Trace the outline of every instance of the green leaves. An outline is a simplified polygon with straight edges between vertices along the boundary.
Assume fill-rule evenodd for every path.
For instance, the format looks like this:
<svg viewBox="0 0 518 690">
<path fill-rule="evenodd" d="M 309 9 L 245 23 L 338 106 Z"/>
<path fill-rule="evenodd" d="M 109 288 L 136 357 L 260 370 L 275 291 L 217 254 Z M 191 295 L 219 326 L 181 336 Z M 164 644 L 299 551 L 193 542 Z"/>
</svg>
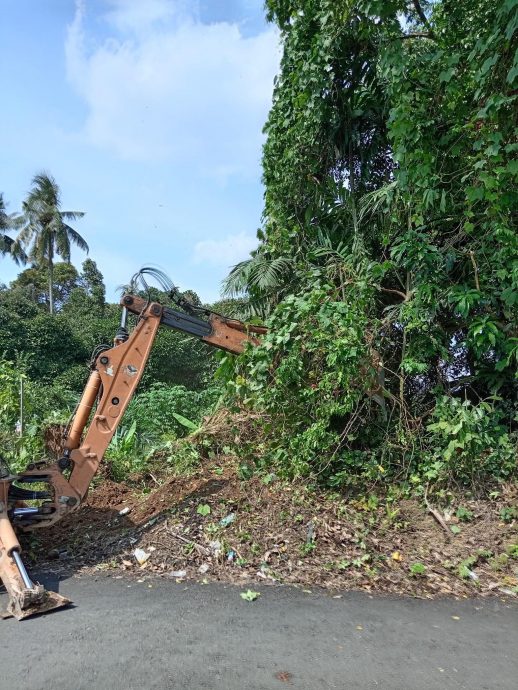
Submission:
<svg viewBox="0 0 518 690">
<path fill-rule="evenodd" d="M 517 438 L 502 431 L 513 428 L 518 321 L 518 215 L 515 77 L 518 55 L 513 41 L 518 24 L 518 4 L 471 0 L 428 3 L 425 15 L 411 3 L 360 0 L 356 2 L 321 0 L 294 3 L 268 0 L 269 11 L 282 30 L 283 59 L 266 128 L 264 155 L 265 208 L 257 255 L 237 269 L 231 279 L 269 319 L 270 330 L 262 346 L 238 362 L 239 376 L 233 376 L 232 391 L 269 421 L 257 424 L 255 439 L 239 451 L 247 468 L 259 438 L 264 462 L 277 466 L 286 476 L 311 475 L 337 486 L 351 486 L 356 481 L 379 481 L 381 467 L 386 478 L 412 472 L 432 483 L 475 483 L 479 477 L 505 477 L 512 471 L 508 460 Z M 462 406 L 461 400 L 481 400 L 498 392 L 502 399 L 475 405 Z"/>
<path fill-rule="evenodd" d="M 422 576 L 426 574 L 426 566 L 423 564 L 418 562 L 412 564 L 409 569 L 412 576 Z"/>
<path fill-rule="evenodd" d="M 260 595 L 260 593 L 259 592 L 249 589 L 245 592 L 240 592 L 240 597 L 244 600 L 248 602 L 252 602 L 256 600 L 257 600 Z"/>
<path fill-rule="evenodd" d="M 467 400 L 462 403 L 459 399 L 444 397 L 439 400 L 433 415 L 434 421 L 426 427 L 431 434 L 430 447 L 434 458 L 441 458 L 443 462 L 437 465 L 435 474 L 429 477 L 437 481 L 449 475 L 459 483 L 475 488 L 477 484 L 491 476 L 495 479 L 505 479 L 515 468 L 515 449 L 505 427 L 502 423 L 503 413 L 497 406 L 499 400 L 483 401 L 475 406 Z"/>
<path fill-rule="evenodd" d="M 53 275 L 53 264 L 55 255 L 61 256 L 65 262 L 69 262 L 71 244 L 75 244 L 84 251 L 88 252 L 88 245 L 81 235 L 64 221 L 69 220 L 74 220 L 83 216 L 83 212 L 61 211 L 60 190 L 54 178 L 47 173 L 43 172 L 34 176 L 31 190 L 23 204 L 23 227 L 18 236 L 19 243 L 27 249 L 28 257 L 41 268 L 45 267 L 48 271 L 49 279 L 49 313 L 54 314 Z"/>
<path fill-rule="evenodd" d="M 466 318 L 475 306 L 480 303 L 482 296 L 479 291 L 462 285 L 451 289 L 448 296 L 448 300 L 454 307 L 456 313 L 461 317 Z"/>
<path fill-rule="evenodd" d="M 193 422 L 180 414 L 175 412 L 172 412 L 172 416 L 183 426 L 191 431 L 195 431 L 198 429 L 198 425 Z"/>
</svg>

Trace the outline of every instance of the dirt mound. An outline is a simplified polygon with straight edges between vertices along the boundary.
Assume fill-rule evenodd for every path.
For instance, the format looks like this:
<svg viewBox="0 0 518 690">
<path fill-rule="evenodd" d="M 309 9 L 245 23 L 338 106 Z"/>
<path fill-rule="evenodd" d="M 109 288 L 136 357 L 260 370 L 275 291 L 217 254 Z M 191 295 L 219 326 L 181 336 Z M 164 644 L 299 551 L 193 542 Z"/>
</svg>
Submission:
<svg viewBox="0 0 518 690">
<path fill-rule="evenodd" d="M 32 552 L 40 564 L 53 555 L 53 568 L 70 572 L 104 569 L 123 570 L 145 577 L 147 573 L 235 582 L 278 582 L 342 589 L 360 589 L 431 597 L 443 594 L 462 596 L 495 592 L 513 596 L 518 589 L 517 487 L 508 487 L 496 501 L 465 501 L 456 514 L 436 511 L 442 521 L 442 526 L 429 508 L 415 500 L 404 500 L 396 504 L 373 500 L 354 501 L 309 490 L 303 483 L 288 483 L 271 478 L 240 481 L 234 459 L 217 462 L 207 461 L 190 477 L 169 478 L 154 490 L 143 492 L 109 481 L 100 482 L 80 509 L 52 529 L 37 533 L 38 545 L 31 541 Z"/>
<path fill-rule="evenodd" d="M 85 504 L 90 507 L 112 509 L 123 508 L 127 502 L 132 502 L 132 493 L 129 487 L 123 484 L 114 482 L 110 480 L 105 480 L 89 493 Z"/>
</svg>

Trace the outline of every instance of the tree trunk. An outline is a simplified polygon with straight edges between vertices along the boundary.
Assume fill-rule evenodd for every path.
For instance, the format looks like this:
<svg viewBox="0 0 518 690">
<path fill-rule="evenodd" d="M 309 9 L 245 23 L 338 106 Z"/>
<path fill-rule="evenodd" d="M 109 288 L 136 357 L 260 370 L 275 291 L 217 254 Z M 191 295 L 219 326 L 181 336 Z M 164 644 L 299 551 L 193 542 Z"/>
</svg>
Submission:
<svg viewBox="0 0 518 690">
<path fill-rule="evenodd" d="M 52 237 L 49 240 L 49 264 L 48 268 L 49 280 L 49 311 L 51 315 L 54 314 L 53 284 L 53 250 Z"/>
</svg>

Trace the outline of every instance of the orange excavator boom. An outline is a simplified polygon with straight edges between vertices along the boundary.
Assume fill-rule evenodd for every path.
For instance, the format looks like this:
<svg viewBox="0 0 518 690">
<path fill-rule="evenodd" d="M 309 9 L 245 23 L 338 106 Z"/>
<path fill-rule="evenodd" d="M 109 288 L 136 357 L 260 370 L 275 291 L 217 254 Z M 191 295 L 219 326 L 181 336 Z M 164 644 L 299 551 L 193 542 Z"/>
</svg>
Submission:
<svg viewBox="0 0 518 690">
<path fill-rule="evenodd" d="M 4 463 L 0 462 L 0 578 L 8 591 L 9 599 L 6 615 L 20 619 L 55 608 L 67 605 L 70 601 L 56 593 L 47 590 L 32 581 L 21 559 L 21 548 L 14 529 L 27 531 L 51 525 L 79 507 L 86 496 L 91 482 L 144 372 L 159 326 L 170 327 L 198 338 L 210 345 L 237 354 L 243 352 L 248 344 L 258 344 L 257 336 L 266 332 L 265 328 L 245 324 L 182 300 L 181 311 L 128 294 L 121 299 L 122 319 L 113 347 L 100 352 L 93 362 L 90 375 L 65 437 L 62 457 L 54 463 L 33 462 L 19 475 L 11 475 Z M 137 314 L 137 323 L 130 334 L 127 329 L 128 313 Z M 33 490 L 19 486 L 43 483 L 49 487 L 49 491 Z M 38 507 L 27 506 L 26 501 L 39 501 Z"/>
</svg>

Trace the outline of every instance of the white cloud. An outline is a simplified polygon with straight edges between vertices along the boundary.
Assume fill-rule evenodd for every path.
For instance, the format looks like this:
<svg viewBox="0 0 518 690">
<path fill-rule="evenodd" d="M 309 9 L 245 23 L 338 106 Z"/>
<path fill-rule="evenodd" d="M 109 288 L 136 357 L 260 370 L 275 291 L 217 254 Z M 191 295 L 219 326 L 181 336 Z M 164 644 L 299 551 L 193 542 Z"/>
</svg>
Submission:
<svg viewBox="0 0 518 690">
<path fill-rule="evenodd" d="M 173 3 L 168 0 L 107 0 L 112 9 L 106 13 L 106 19 L 118 30 L 122 32 L 131 31 L 137 33 L 141 33 L 147 30 L 154 24 L 158 22 L 168 21 L 181 14 L 182 10 L 180 2 Z"/>
<path fill-rule="evenodd" d="M 194 248 L 194 254 L 193 259 L 195 264 L 205 263 L 217 266 L 222 266 L 228 268 L 247 258 L 252 250 L 257 247 L 258 241 L 256 237 L 242 231 L 241 233 L 227 236 L 220 240 L 209 239 L 197 242 Z"/>
<path fill-rule="evenodd" d="M 84 2 L 77 0 L 75 19 L 69 28 L 66 45 L 67 72 L 70 81 L 89 108 L 83 132 L 88 141 L 127 160 L 169 162 L 184 166 L 186 171 L 219 178 L 236 174 L 258 176 L 263 125 L 270 107 L 273 81 L 279 62 L 278 34 L 272 27 L 257 35 L 244 38 L 237 24 L 223 23 L 204 24 L 198 21 L 195 13 L 186 13 L 189 3 L 176 0 L 110 0 L 111 8 L 105 17 L 112 36 L 96 44 L 86 28 Z"/>
</svg>

